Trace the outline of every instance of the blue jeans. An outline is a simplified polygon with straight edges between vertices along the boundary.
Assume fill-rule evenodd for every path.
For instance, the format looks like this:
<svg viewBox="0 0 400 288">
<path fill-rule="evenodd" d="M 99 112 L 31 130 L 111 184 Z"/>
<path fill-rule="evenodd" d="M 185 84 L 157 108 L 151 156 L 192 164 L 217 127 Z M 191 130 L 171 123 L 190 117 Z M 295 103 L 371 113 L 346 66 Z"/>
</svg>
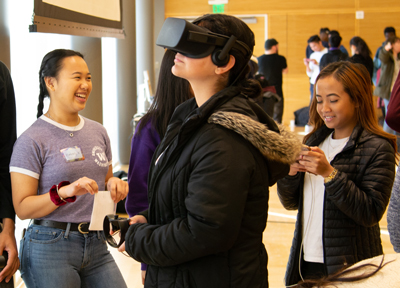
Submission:
<svg viewBox="0 0 400 288">
<path fill-rule="evenodd" d="M 28 288 L 55 288 L 53 287 L 66 288 L 90 287 L 97 288 L 102 287 L 107 288 L 112 287 L 114 288 L 127 287 L 122 275 L 115 262 L 112 256 L 108 251 L 106 242 L 102 233 L 95 231 L 85 234 L 75 231 L 69 231 L 69 227 L 65 230 L 47 227 L 39 225 L 31 225 L 27 230 L 25 236 L 21 241 L 20 252 L 21 267 L 20 265 L 21 276 Z"/>
</svg>

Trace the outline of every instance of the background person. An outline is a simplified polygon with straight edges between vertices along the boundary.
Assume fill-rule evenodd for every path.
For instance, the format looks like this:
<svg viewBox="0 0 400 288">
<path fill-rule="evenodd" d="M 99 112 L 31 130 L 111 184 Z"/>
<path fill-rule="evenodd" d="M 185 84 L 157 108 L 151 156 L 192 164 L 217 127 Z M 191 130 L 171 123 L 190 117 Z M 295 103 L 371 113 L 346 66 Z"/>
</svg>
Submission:
<svg viewBox="0 0 400 288">
<path fill-rule="evenodd" d="M 91 75 L 82 55 L 72 50 L 58 49 L 45 54 L 39 72 L 40 92 L 37 119 L 16 141 L 11 159 L 10 166 L 14 208 L 20 219 L 34 219 L 28 228 L 20 246 L 21 268 L 21 276 L 28 288 L 35 287 L 45 288 L 62 287 L 126 287 L 124 280 L 113 258 L 107 249 L 107 245 L 101 231 L 88 231 L 93 206 L 94 194 L 101 190 L 109 190 L 115 203 L 125 198 L 128 191 L 128 184 L 117 177 L 112 177 L 111 150 L 109 138 L 104 127 L 98 123 L 83 117 L 78 114 L 85 107 L 92 88 Z M 44 97 L 50 97 L 50 103 L 47 113 L 42 114 Z"/>
<path fill-rule="evenodd" d="M 307 74 L 310 78 L 310 105 L 313 97 L 313 94 L 315 81 L 320 71 L 320 63 L 322 56 L 328 52 L 328 49 L 324 47 L 321 40 L 318 36 L 319 35 L 313 35 L 315 36 L 311 36 L 308 40 L 309 45 L 311 48 L 313 52 L 310 56 L 308 60 L 308 58 L 303 59 L 303 61 L 306 67 L 306 72 Z"/>
<path fill-rule="evenodd" d="M 361 37 L 355 36 L 350 41 L 350 46 L 352 53 L 352 57 L 349 58 L 349 61 L 354 63 L 358 63 L 364 65 L 368 71 L 370 75 L 370 76 L 372 80 L 373 72 L 373 61 L 371 57 L 372 53 L 367 44 Z"/>
<path fill-rule="evenodd" d="M 399 56 L 400 50 L 400 38 L 394 37 L 388 40 L 382 47 L 379 54 L 379 58 L 381 62 L 381 70 L 380 77 L 374 92 L 375 95 L 383 98 L 385 107 L 385 116 L 390 99 L 391 92 L 400 69 L 400 60 Z M 387 125 L 385 120 L 383 124 L 383 129 L 387 132 L 392 134 L 397 135 L 397 133 Z"/>
<path fill-rule="evenodd" d="M 381 62 L 379 58 L 379 54 L 383 44 L 391 38 L 396 37 L 396 32 L 394 27 L 385 27 L 384 31 L 385 41 L 382 43 L 380 47 L 378 47 L 373 60 L 374 64 L 374 68 L 373 77 L 372 79 L 375 86 L 377 86 L 378 80 L 378 71 L 381 67 Z"/>
<path fill-rule="evenodd" d="M 9 169 L 9 164 L 14 143 L 16 139 L 16 114 L 14 90 L 11 76 L 8 69 L 4 63 L 0 61 L 0 136 L 0 199 L 0 221 L 3 226 L 0 230 L 0 256 L 7 252 L 8 258 L 7 265 L 2 269 L 0 269 L 0 288 L 14 287 L 12 277 L 19 266 L 18 252 L 15 237 L 15 213 L 12 201 L 11 184 Z"/>
<path fill-rule="evenodd" d="M 151 160 L 154 153 L 161 140 L 164 136 L 167 129 L 168 123 L 176 107 L 180 104 L 193 97 L 190 85 L 187 80 L 177 77 L 172 74 L 171 69 L 174 64 L 176 52 L 167 49 L 161 62 L 159 79 L 157 89 L 152 103 L 147 113 L 143 116 L 138 124 L 131 142 L 131 151 L 128 174 L 129 192 L 125 204 L 128 215 L 132 217 L 148 208 L 148 200 L 147 183 Z M 144 285 L 144 277 L 147 265 L 142 262 L 142 279 Z"/>
<path fill-rule="evenodd" d="M 319 38 L 321 39 L 322 44 L 325 48 L 329 48 L 329 42 L 328 44 L 329 36 L 329 28 L 325 27 L 326 28 L 320 28 Z M 308 43 L 306 50 L 306 58 L 310 58 L 311 54 L 314 52 Z"/>
<path fill-rule="evenodd" d="M 320 63 L 320 70 L 324 69 L 328 64 L 336 62 L 341 61 L 347 60 L 348 56 L 348 55 L 342 52 L 339 47 L 342 39 L 340 35 L 336 34 L 332 34 L 329 38 L 329 48 L 328 53 L 324 54 L 321 58 Z"/>
<path fill-rule="evenodd" d="M 168 129 L 153 158 L 149 175 L 148 188 L 150 202 L 148 211 L 132 218 L 125 242 L 126 251 L 135 259 L 149 264 L 144 287 L 157 287 L 182 286 L 202 288 L 225 287 L 268 287 L 267 266 L 267 254 L 261 238 L 267 221 L 269 187 L 288 172 L 288 163 L 293 162 L 301 146 L 295 136 L 288 132 L 280 132 L 275 122 L 251 99 L 260 95 L 262 89 L 256 81 L 246 77 L 249 70 L 248 62 L 254 47 L 254 34 L 244 22 L 235 17 L 223 14 L 212 14 L 203 16 L 186 25 L 194 25 L 189 29 L 237 37 L 236 44 L 220 62 L 213 60 L 211 54 L 216 55 L 221 47 L 211 50 L 209 55 L 196 58 L 197 54 L 192 54 L 187 50 L 197 45 L 190 42 L 184 42 L 188 49 L 179 49 L 172 70 L 173 74 L 189 81 L 194 92 L 194 97 L 176 108 L 169 124 Z"/>
<path fill-rule="evenodd" d="M 295 232 L 285 277 L 286 286 L 293 285 L 304 279 L 320 278 L 334 273 L 342 268 L 368 258 L 383 254 L 381 241 L 379 224 L 388 204 L 393 183 L 396 163 L 395 154 L 397 149 L 395 136 L 384 132 L 378 124 L 374 108 L 370 78 L 364 66 L 346 61 L 331 63 L 319 73 L 316 83 L 316 96 L 313 100 L 310 112 L 310 122 L 313 126 L 311 133 L 305 136 L 304 142 L 311 150 L 301 152 L 297 162 L 291 165 L 289 175 L 278 181 L 278 195 L 284 207 L 289 210 L 298 210 Z"/>
<path fill-rule="evenodd" d="M 346 55 L 347 59 L 349 56 L 349 54 L 346 48 L 345 48 L 341 43 L 338 47 L 342 53 Z M 343 38 L 341 37 L 339 32 L 336 30 L 330 30 L 329 33 L 329 38 L 332 36 L 337 35 L 335 36 L 340 36 L 340 40 L 341 39 Z M 329 44 L 329 39 L 328 41 Z M 329 47 L 331 47 L 330 45 Z"/>
<path fill-rule="evenodd" d="M 286 59 L 285 57 L 278 54 L 279 50 L 278 42 L 273 38 L 272 38 L 265 41 L 265 54 L 259 57 L 258 56 L 259 73 L 265 76 L 270 85 L 275 86 L 276 92 L 281 98 L 282 100 L 276 103 L 274 107 L 274 113 L 273 118 L 277 123 L 282 123 L 282 119 L 284 106 L 284 100 L 282 87 L 283 81 L 282 75 L 288 73 L 288 69 Z"/>
</svg>

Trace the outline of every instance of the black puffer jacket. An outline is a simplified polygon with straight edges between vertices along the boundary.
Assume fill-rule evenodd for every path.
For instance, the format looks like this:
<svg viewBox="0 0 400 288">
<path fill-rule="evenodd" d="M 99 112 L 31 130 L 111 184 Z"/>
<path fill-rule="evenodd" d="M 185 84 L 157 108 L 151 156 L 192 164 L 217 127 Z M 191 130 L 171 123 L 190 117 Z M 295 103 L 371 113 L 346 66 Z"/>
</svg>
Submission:
<svg viewBox="0 0 400 288">
<path fill-rule="evenodd" d="M 263 112 L 262 108 L 240 93 L 237 87 L 229 87 L 213 96 L 198 109 L 194 98 L 179 106 L 175 111 L 165 136 L 155 153 L 150 170 L 149 183 L 149 209 L 146 215 L 149 224 L 136 224 L 131 226 L 126 236 L 126 251 L 136 260 L 149 264 L 144 287 L 195 287 L 199 288 L 250 287 L 268 287 L 267 272 L 267 254 L 262 241 L 262 233 L 266 227 L 269 193 L 269 186 L 288 173 L 290 164 L 294 161 L 301 148 L 301 144 L 291 132 L 279 131 L 275 123 Z"/>
<path fill-rule="evenodd" d="M 323 214 L 323 244 L 326 273 L 331 274 L 339 270 L 344 266 L 353 264 L 361 260 L 382 254 L 379 222 L 383 215 L 388 204 L 395 174 L 395 161 L 394 150 L 389 141 L 378 136 L 369 133 L 360 126 L 356 126 L 353 131 L 348 142 L 342 151 L 331 161 L 331 165 L 339 170 L 335 178 L 325 185 L 325 194 Z M 304 173 L 299 173 L 294 176 L 288 176 L 278 181 L 278 195 L 285 208 L 289 210 L 298 210 L 297 221 L 285 278 L 286 285 L 296 284 L 300 280 L 299 269 L 299 257 L 302 238 L 303 190 Z M 323 126 L 305 143 L 310 146 L 318 146 L 333 130 Z"/>
</svg>

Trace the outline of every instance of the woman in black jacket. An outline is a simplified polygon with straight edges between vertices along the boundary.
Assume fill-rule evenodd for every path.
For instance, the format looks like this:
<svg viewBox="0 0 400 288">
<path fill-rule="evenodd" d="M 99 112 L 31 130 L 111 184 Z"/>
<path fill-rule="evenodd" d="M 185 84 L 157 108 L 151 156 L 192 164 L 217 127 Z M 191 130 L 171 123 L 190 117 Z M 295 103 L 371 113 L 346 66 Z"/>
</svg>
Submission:
<svg viewBox="0 0 400 288">
<path fill-rule="evenodd" d="M 285 208 L 289 210 L 298 210 L 298 214 L 292 246 L 285 277 L 286 285 L 296 284 L 301 279 L 316 278 L 334 273 L 345 266 L 353 264 L 361 260 L 383 254 L 381 242 L 379 223 L 388 204 L 395 173 L 396 137 L 383 131 L 378 124 L 375 114 L 369 75 L 364 66 L 347 62 L 337 62 L 329 65 L 320 73 L 316 81 L 315 92 L 310 111 L 310 121 L 314 128 L 304 139 L 304 143 L 309 146 L 309 150 L 301 152 L 297 163 L 291 165 L 289 175 L 278 181 L 278 195 Z"/>
<path fill-rule="evenodd" d="M 371 57 L 372 53 L 367 44 L 361 37 L 355 36 L 350 41 L 350 46 L 352 53 L 352 57 L 349 58 L 349 61 L 353 63 L 359 63 L 365 66 L 367 69 L 372 80 L 373 70 L 373 61 Z M 372 85 L 372 81 L 371 79 L 371 83 Z"/>
<path fill-rule="evenodd" d="M 195 97 L 178 106 L 171 119 L 166 133 L 153 157 L 148 180 L 149 209 L 130 220 L 131 225 L 126 235 L 125 247 L 128 254 L 137 260 L 149 264 L 144 287 L 195 287 L 199 288 L 250 287 L 268 287 L 267 254 L 262 241 L 262 234 L 266 226 L 268 210 L 269 187 L 289 172 L 289 164 L 294 162 L 301 148 L 301 143 L 289 132 L 279 129 L 277 125 L 252 99 L 261 93 L 261 88 L 255 80 L 249 80 L 246 76 L 249 71 L 248 63 L 254 46 L 254 35 L 245 23 L 234 16 L 215 14 L 204 16 L 194 21 L 194 25 L 182 19 L 167 19 L 163 28 L 171 23 L 184 28 L 189 35 L 181 46 L 169 47 L 177 53 L 172 71 L 174 75 L 187 79 L 191 84 Z M 211 46 L 206 55 L 202 54 L 210 44 L 201 44 L 188 40 L 197 35 L 215 40 L 215 47 Z M 168 46 L 161 39 L 158 44 Z M 175 36 L 182 32 L 173 30 Z M 204 47 L 193 52 L 199 45 Z M 226 57 L 217 57 L 227 52 Z"/>
</svg>

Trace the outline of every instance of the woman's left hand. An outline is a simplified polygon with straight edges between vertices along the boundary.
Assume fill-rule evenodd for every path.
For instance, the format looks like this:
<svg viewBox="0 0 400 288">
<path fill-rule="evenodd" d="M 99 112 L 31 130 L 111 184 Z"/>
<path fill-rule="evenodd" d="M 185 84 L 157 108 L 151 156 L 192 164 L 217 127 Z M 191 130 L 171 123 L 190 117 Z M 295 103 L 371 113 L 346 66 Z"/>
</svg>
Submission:
<svg viewBox="0 0 400 288">
<path fill-rule="evenodd" d="M 111 197 L 114 202 L 117 203 L 122 200 L 127 196 L 129 189 L 128 183 L 116 177 L 110 177 L 107 182 L 107 190 L 111 192 Z"/>
<path fill-rule="evenodd" d="M 300 164 L 304 166 L 307 171 L 307 172 L 325 177 L 329 176 L 330 174 L 334 169 L 330 164 L 327 159 L 324 153 L 320 148 L 316 147 L 310 147 L 312 151 L 302 151 L 301 154 L 301 158 L 299 161 Z"/>
<path fill-rule="evenodd" d="M 131 217 L 129 221 L 129 225 L 131 225 L 137 223 L 148 223 L 146 218 L 144 216 L 140 215 L 136 215 L 132 217 Z M 119 252 L 124 252 L 125 250 L 125 241 L 118 249 Z"/>
</svg>

